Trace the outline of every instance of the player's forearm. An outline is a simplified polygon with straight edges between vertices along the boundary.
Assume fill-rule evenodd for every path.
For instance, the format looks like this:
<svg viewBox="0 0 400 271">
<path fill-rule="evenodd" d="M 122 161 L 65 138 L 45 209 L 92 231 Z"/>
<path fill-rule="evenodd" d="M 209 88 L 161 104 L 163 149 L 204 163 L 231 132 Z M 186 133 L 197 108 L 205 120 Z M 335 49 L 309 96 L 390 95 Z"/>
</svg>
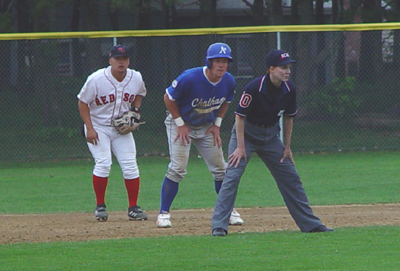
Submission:
<svg viewBox="0 0 400 271">
<path fill-rule="evenodd" d="M 164 101 L 166 105 L 167 109 L 171 115 L 174 120 L 176 125 L 179 127 L 181 127 L 185 125 L 185 123 L 181 116 L 178 105 L 177 104 L 175 101 L 171 101 L 166 93 L 164 96 Z"/>
<path fill-rule="evenodd" d="M 245 148 L 244 132 L 245 122 L 245 117 L 237 115 L 235 117 L 235 123 L 237 142 L 237 148 Z"/>
<path fill-rule="evenodd" d="M 81 117 L 87 128 L 88 129 L 93 129 L 93 127 L 90 116 L 90 110 L 87 104 L 83 103 L 82 101 L 78 101 L 78 106 L 80 114 Z"/>
<path fill-rule="evenodd" d="M 144 96 L 138 95 L 136 95 L 134 100 L 131 105 L 133 107 L 140 108 L 141 106 L 142 101 L 143 97 Z"/>
<path fill-rule="evenodd" d="M 226 102 L 222 104 L 219 109 L 217 115 L 217 117 L 224 118 L 225 115 L 228 109 L 229 105 L 229 103 L 226 103 Z"/>
<path fill-rule="evenodd" d="M 168 100 L 170 99 L 166 93 L 164 96 L 164 101 L 167 108 L 167 109 L 174 119 L 175 119 L 182 116 L 180 114 L 179 108 L 175 101 Z"/>
<path fill-rule="evenodd" d="M 285 148 L 290 149 L 291 139 L 292 132 L 293 128 L 293 117 L 283 116 L 284 135 L 284 142 Z"/>
<path fill-rule="evenodd" d="M 222 121 L 227 111 L 229 104 L 229 103 L 224 102 L 220 107 L 217 113 L 217 115 L 214 122 L 214 125 L 220 127 L 222 123 Z"/>
</svg>

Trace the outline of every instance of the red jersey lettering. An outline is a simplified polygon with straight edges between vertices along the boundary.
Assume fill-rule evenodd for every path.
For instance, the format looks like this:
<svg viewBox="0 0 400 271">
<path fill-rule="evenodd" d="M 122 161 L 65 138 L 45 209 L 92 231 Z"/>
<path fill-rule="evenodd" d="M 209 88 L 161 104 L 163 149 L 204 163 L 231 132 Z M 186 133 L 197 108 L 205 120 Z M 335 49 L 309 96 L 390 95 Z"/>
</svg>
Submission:
<svg viewBox="0 0 400 271">
<path fill-rule="evenodd" d="M 124 96 L 123 101 L 127 102 L 128 100 L 129 102 L 129 97 L 130 97 L 129 93 L 124 93 Z"/>
<path fill-rule="evenodd" d="M 109 97 L 110 104 L 111 103 L 115 101 L 115 97 L 114 94 L 110 94 Z"/>
<path fill-rule="evenodd" d="M 106 96 L 101 96 L 100 98 L 103 103 L 103 104 L 107 104 L 108 102 L 106 98 Z"/>
</svg>

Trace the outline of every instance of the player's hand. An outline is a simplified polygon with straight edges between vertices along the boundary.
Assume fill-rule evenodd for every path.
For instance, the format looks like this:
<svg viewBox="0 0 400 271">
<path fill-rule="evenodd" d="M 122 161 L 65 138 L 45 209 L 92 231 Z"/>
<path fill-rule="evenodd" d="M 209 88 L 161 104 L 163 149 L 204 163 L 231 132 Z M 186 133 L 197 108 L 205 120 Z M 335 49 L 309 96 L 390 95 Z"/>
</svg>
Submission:
<svg viewBox="0 0 400 271">
<path fill-rule="evenodd" d="M 175 143 L 179 138 L 179 140 L 181 146 L 185 146 L 188 144 L 190 144 L 190 140 L 189 136 L 190 128 L 186 125 L 181 126 L 177 127 L 177 135 L 175 139 L 174 138 Z"/>
<path fill-rule="evenodd" d="M 290 160 L 294 166 L 295 164 L 292 154 L 291 149 L 287 149 L 285 148 L 283 156 L 281 160 L 280 159 L 281 164 L 286 158 Z"/>
<path fill-rule="evenodd" d="M 216 145 L 220 148 L 222 145 L 222 140 L 220 136 L 220 127 L 216 126 L 217 125 L 212 125 L 208 130 L 205 135 L 212 133 L 214 138 L 214 145 Z"/>
<path fill-rule="evenodd" d="M 234 152 L 230 155 L 229 154 L 228 160 L 229 166 L 233 166 L 233 167 L 237 168 L 242 158 L 243 158 L 245 162 L 247 162 L 247 158 L 245 149 L 243 148 L 236 148 Z"/>
<path fill-rule="evenodd" d="M 87 130 L 86 141 L 89 143 L 95 145 L 97 145 L 97 143 L 99 140 L 97 132 L 93 129 L 89 129 Z"/>
</svg>

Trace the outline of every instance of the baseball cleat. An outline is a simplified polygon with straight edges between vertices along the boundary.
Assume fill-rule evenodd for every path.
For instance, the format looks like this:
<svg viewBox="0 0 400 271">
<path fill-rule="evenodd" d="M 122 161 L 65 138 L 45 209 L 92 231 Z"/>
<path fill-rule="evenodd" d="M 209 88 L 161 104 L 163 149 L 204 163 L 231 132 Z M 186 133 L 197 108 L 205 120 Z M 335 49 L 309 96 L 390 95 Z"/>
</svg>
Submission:
<svg viewBox="0 0 400 271">
<path fill-rule="evenodd" d="M 146 220 L 148 219 L 148 215 L 144 213 L 140 207 L 141 206 L 136 205 L 135 206 L 128 208 L 128 214 L 129 220 L 133 221 L 134 220 Z"/>
<path fill-rule="evenodd" d="M 172 224 L 170 220 L 170 213 L 164 211 L 158 215 L 157 219 L 156 224 L 158 228 L 171 228 Z"/>
<path fill-rule="evenodd" d="M 96 220 L 100 221 L 98 222 L 103 222 L 107 221 L 108 217 L 108 215 L 106 211 L 106 206 L 104 204 L 96 206 L 95 213 Z"/>
<path fill-rule="evenodd" d="M 229 221 L 229 225 L 242 225 L 244 222 L 241 218 L 239 213 L 234 209 L 233 210 L 230 217 Z"/>
<path fill-rule="evenodd" d="M 227 231 L 222 228 L 216 228 L 212 230 L 212 235 L 216 237 L 223 237 L 227 235 Z"/>
</svg>

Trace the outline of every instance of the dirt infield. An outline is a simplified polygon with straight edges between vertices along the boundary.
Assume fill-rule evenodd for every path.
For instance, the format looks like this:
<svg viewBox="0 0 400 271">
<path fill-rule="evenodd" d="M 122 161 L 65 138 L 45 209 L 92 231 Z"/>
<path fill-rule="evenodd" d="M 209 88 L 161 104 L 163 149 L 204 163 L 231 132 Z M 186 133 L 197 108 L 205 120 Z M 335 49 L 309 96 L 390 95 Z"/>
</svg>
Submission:
<svg viewBox="0 0 400 271">
<path fill-rule="evenodd" d="M 92 213 L 46 214 L 20 215 L 0 215 L 0 244 L 4 244 L 24 242 L 76 241 L 93 240 L 175 235 L 206 235 L 211 233 L 211 223 L 212 209 L 197 209 L 193 210 L 172 210 L 172 228 L 166 229 L 158 229 L 155 225 L 157 211 L 148 211 L 149 221 L 129 221 L 126 212 L 110 212 L 108 222 L 97 222 Z M 400 225 L 400 204 L 374 204 L 371 205 L 312 206 L 315 214 L 320 217 L 324 224 L 333 228 L 381 225 Z M 229 233 L 264 232 L 284 230 L 299 230 L 285 207 L 277 207 L 275 208 L 237 208 L 245 222 L 242 226 L 230 226 Z"/>
</svg>

